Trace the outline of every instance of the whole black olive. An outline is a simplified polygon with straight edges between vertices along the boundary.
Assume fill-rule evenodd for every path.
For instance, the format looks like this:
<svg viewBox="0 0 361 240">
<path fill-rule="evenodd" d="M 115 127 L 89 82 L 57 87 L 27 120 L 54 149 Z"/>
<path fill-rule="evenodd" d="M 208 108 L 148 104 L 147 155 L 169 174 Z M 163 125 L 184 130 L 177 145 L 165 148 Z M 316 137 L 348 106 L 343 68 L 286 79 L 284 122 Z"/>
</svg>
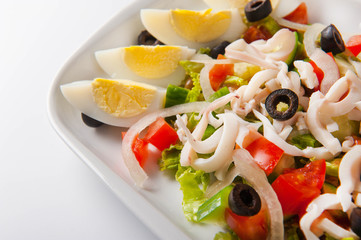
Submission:
<svg viewBox="0 0 361 240">
<path fill-rule="evenodd" d="M 266 98 L 265 105 L 266 109 L 268 113 L 272 118 L 280 121 L 284 121 L 289 119 L 293 117 L 297 111 L 298 107 L 298 97 L 294 92 L 289 89 L 279 89 L 274 91 Z M 279 111 L 277 108 L 280 103 L 283 103 L 288 105 L 288 106 L 287 110 L 283 111 Z"/>
<path fill-rule="evenodd" d="M 337 28 L 332 24 L 322 30 L 321 35 L 321 41 L 320 39 L 321 49 L 327 52 L 332 52 L 334 55 L 345 51 L 345 45 L 341 35 Z"/>
<path fill-rule="evenodd" d="M 104 124 L 103 123 L 95 119 L 94 119 L 83 113 L 81 113 L 81 117 L 83 121 L 87 126 L 95 128 L 100 127 L 100 126 Z"/>
<path fill-rule="evenodd" d="M 139 34 L 138 39 L 138 45 L 163 45 L 163 43 L 161 42 L 152 35 L 146 30 L 144 30 Z"/>
<path fill-rule="evenodd" d="M 272 6 L 270 0 L 253 0 L 249 2 L 248 3 L 245 7 L 245 13 L 246 17 L 249 22 L 255 22 L 265 18 L 272 12 Z"/>
<path fill-rule="evenodd" d="M 357 207 L 353 209 L 350 216 L 351 227 L 352 231 L 360 237 L 361 237 L 361 208 L 359 207 Z"/>
<path fill-rule="evenodd" d="M 238 183 L 232 190 L 229 195 L 228 203 L 231 210 L 236 214 L 242 216 L 251 216 L 255 215 L 260 211 L 261 207 L 261 200 L 257 192 L 250 186 L 246 184 Z"/>
<path fill-rule="evenodd" d="M 223 41 L 223 42 L 216 46 L 217 47 L 212 48 L 210 52 L 210 56 L 215 59 L 217 59 L 218 55 L 220 54 L 224 55 L 225 53 L 225 48 L 231 43 L 227 41 Z"/>
</svg>

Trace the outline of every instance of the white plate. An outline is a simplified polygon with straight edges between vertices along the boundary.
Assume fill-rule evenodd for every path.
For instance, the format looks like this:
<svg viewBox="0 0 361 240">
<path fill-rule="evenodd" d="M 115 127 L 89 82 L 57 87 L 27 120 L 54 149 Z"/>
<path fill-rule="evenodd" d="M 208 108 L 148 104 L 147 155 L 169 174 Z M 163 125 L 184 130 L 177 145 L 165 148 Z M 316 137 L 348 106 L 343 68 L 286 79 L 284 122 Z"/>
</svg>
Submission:
<svg viewBox="0 0 361 240">
<path fill-rule="evenodd" d="M 121 11 L 106 24 L 77 51 L 67 62 L 54 81 L 49 93 L 48 102 L 49 118 L 55 130 L 65 142 L 111 189 L 150 229 L 162 239 L 213 239 L 215 233 L 222 229 L 217 227 L 188 223 L 184 217 L 181 207 L 182 194 L 179 190 L 178 183 L 164 173 L 154 172 L 151 177 L 155 187 L 151 190 L 143 190 L 135 187 L 124 167 L 120 154 L 121 138 L 121 129 L 107 126 L 96 129 L 85 127 L 80 118 L 80 113 L 69 104 L 62 96 L 59 85 L 79 80 L 92 79 L 96 77 L 107 77 L 97 64 L 94 57 L 94 52 L 98 50 L 130 45 L 135 43 L 138 33 L 144 29 L 140 22 L 139 13 L 140 8 L 183 8 L 202 9 L 206 7 L 201 0 L 177 0 L 173 1 L 165 0 L 138 0 Z M 346 37 L 351 33 L 360 32 L 359 25 L 361 21 L 358 11 L 361 7 L 361 2 L 357 0 L 307 0 L 311 22 L 320 22 L 327 24 L 334 23 Z"/>
</svg>

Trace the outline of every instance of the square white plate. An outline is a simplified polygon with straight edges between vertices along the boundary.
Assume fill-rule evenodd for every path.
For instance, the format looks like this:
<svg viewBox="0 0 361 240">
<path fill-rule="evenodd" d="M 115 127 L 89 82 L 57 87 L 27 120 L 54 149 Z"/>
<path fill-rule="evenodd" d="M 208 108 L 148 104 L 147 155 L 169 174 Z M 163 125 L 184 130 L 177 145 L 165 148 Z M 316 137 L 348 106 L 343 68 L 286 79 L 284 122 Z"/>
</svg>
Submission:
<svg viewBox="0 0 361 240">
<path fill-rule="evenodd" d="M 144 28 L 141 23 L 138 11 L 143 8 L 157 8 L 166 9 L 173 8 L 196 9 L 203 9 L 207 6 L 200 0 L 136 0 L 134 3 L 123 9 L 86 42 L 66 63 L 55 79 L 49 93 L 48 102 L 48 111 L 50 120 L 55 130 L 65 142 L 111 189 L 150 229 L 162 239 L 213 239 L 215 233 L 223 229 L 217 227 L 188 223 L 183 214 L 181 206 L 182 198 L 178 183 L 173 180 L 174 177 L 156 171 L 151 176 L 154 189 L 146 190 L 136 188 L 130 178 L 121 158 L 121 133 L 124 129 L 107 126 L 103 126 L 97 130 L 87 127 L 82 123 L 79 112 L 70 105 L 63 97 L 60 91 L 60 85 L 79 80 L 88 80 L 98 77 L 108 77 L 98 66 L 94 57 L 94 51 L 135 44 L 137 36 Z M 357 12 L 361 9 L 361 2 L 357 0 L 306 0 L 309 10 L 310 22 L 320 22 L 327 25 L 331 23 L 336 25 L 346 39 L 352 33 L 360 32 L 361 15 Z"/>
</svg>

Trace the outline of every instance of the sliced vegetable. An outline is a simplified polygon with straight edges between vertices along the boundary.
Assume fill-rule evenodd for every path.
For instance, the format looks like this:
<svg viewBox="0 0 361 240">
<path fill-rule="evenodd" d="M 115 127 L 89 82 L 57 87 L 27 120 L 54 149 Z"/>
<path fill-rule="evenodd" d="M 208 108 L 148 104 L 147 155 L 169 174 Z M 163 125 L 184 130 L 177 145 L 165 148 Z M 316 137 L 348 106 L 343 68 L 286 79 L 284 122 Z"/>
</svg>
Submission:
<svg viewBox="0 0 361 240">
<path fill-rule="evenodd" d="M 228 206 L 228 201 L 229 195 L 233 188 L 233 186 L 229 185 L 210 198 L 206 201 L 199 207 L 196 215 L 197 217 L 197 221 L 202 222 L 216 222 L 222 225 L 225 221 L 224 214 L 225 210 Z"/>
<path fill-rule="evenodd" d="M 246 17 L 249 22 L 253 22 L 258 21 L 267 17 L 272 11 L 272 6 L 270 0 L 253 0 L 249 2 L 248 3 L 245 7 L 245 13 Z"/>
<path fill-rule="evenodd" d="M 224 55 L 225 51 L 225 48 L 231 43 L 227 41 L 224 41 L 222 42 L 218 45 L 210 50 L 210 56 L 215 59 L 217 59 L 218 55 Z"/>
<path fill-rule="evenodd" d="M 326 174 L 330 176 L 337 177 L 338 177 L 339 166 L 341 161 L 341 159 L 339 158 L 337 158 L 335 159 L 330 162 L 326 162 Z"/>
<path fill-rule="evenodd" d="M 212 102 L 217 99 L 230 93 L 229 89 L 226 87 L 224 87 L 220 89 L 209 97 L 208 101 L 211 102 Z"/>
<path fill-rule="evenodd" d="M 348 40 L 345 47 L 356 57 L 361 51 L 361 35 L 354 35 Z"/>
<path fill-rule="evenodd" d="M 186 103 L 187 98 L 189 91 L 190 90 L 170 84 L 169 84 L 167 88 L 166 94 L 165 107 L 165 108 L 181 104 Z"/>
<path fill-rule="evenodd" d="M 321 33 L 321 41 L 320 39 L 321 49 L 327 52 L 331 52 L 335 55 L 337 54 L 345 51 L 345 45 L 341 35 L 337 28 L 332 24 L 331 24 L 325 28 Z"/>
<path fill-rule="evenodd" d="M 266 175 L 269 175 L 273 170 L 281 158 L 284 152 L 282 149 L 265 138 L 265 137 L 261 136 L 249 144 L 246 148 L 246 149 L 252 156 L 256 162 L 260 167 L 262 169 L 265 171 Z"/>
<path fill-rule="evenodd" d="M 234 73 L 234 64 L 215 64 L 209 73 L 209 78 L 211 86 L 214 91 L 217 91 L 224 81 L 226 80 L 227 76 L 235 74 Z M 219 55 L 217 59 L 223 59 L 225 58 L 221 55 Z"/>
<path fill-rule="evenodd" d="M 180 158 L 180 154 L 183 147 L 183 145 L 179 144 L 175 144 L 177 145 L 173 145 L 169 148 L 162 151 L 162 155 L 160 160 L 159 163 L 160 170 L 163 171 L 168 169 L 173 170 L 177 170 L 179 165 Z"/>
<path fill-rule="evenodd" d="M 150 143 L 156 147 L 161 151 L 165 149 L 170 147 L 170 145 L 172 145 L 176 144 L 178 140 L 178 136 L 176 131 L 163 119 L 165 118 L 158 117 L 157 120 L 150 125 L 145 136 L 144 137 L 144 141 L 150 142 Z"/>
<path fill-rule="evenodd" d="M 307 6 L 305 2 L 302 2 L 295 10 L 284 17 L 283 18 L 289 21 L 291 21 L 297 23 L 304 24 L 308 24 L 308 15 Z"/>
<path fill-rule="evenodd" d="M 95 119 L 94 119 L 83 113 L 81 113 L 81 117 L 83 122 L 89 127 L 97 128 L 98 127 L 102 126 L 104 123 L 101 122 Z"/>
<path fill-rule="evenodd" d="M 317 147 L 321 147 L 322 145 L 316 140 L 312 134 L 301 134 L 303 135 L 298 135 L 292 138 L 291 141 L 292 145 L 294 145 L 299 148 L 302 149 L 304 149 L 308 147 L 313 147 L 313 148 Z"/>
<path fill-rule="evenodd" d="M 288 89 L 280 89 L 273 91 L 266 99 L 265 105 L 268 113 L 272 118 L 280 121 L 284 121 L 289 119 L 293 117 L 297 111 L 298 107 L 298 97 L 292 90 Z M 278 107 L 280 103 L 284 103 L 288 106 L 285 111 L 279 110 Z"/>
<path fill-rule="evenodd" d="M 267 213 L 266 209 L 261 209 L 258 214 L 248 217 L 244 216 L 240 216 L 234 213 L 227 207 L 225 214 L 226 221 L 229 227 L 237 234 L 240 239 L 245 240 L 254 240 L 267 239 L 268 233 L 268 222 Z"/>
<path fill-rule="evenodd" d="M 232 211 L 234 213 L 240 216 L 253 216 L 255 215 L 260 211 L 261 207 L 261 201 L 260 197 L 256 191 L 249 185 L 248 184 L 238 183 L 232 190 L 229 195 L 228 201 L 229 207 Z"/>
<path fill-rule="evenodd" d="M 315 198 L 320 195 L 320 189 L 321 189 L 325 179 L 326 167 L 325 160 L 316 160 L 308 164 L 304 167 L 299 169 L 295 169 L 289 170 L 279 176 L 272 184 L 272 186 L 277 195 L 282 207 L 284 215 L 292 215 L 297 214 L 301 216 L 305 213 L 305 210 L 308 204 Z"/>
<path fill-rule="evenodd" d="M 267 40 L 271 38 L 272 36 L 272 35 L 266 28 L 261 25 L 257 25 L 259 26 L 250 26 L 243 35 L 243 39 L 248 43 L 252 43 L 254 41 L 262 39 L 263 40 Z"/>
</svg>

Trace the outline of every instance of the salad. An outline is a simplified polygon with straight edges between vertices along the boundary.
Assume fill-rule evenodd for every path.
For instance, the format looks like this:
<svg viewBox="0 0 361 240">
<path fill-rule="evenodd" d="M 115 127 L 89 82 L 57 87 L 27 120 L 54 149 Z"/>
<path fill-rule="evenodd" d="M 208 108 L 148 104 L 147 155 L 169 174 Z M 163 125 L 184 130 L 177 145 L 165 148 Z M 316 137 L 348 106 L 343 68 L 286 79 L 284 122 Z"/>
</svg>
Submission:
<svg viewBox="0 0 361 240">
<path fill-rule="evenodd" d="M 100 50 L 95 53 L 97 63 L 109 77 L 84 80 L 62 85 L 61 90 L 64 96 L 81 114 L 83 122 L 90 127 L 99 127 L 105 124 L 125 128 L 121 154 L 135 184 L 141 188 L 147 188 L 148 167 L 157 165 L 160 172 L 173 175 L 183 194 L 182 208 L 186 219 L 196 224 L 215 224 L 224 228 L 213 239 L 359 239 L 361 235 L 361 136 L 360 132 L 361 110 L 361 34 L 345 39 L 336 26 L 308 22 L 307 6 L 304 2 L 279 0 L 226 1 L 204 0 L 211 8 L 202 10 L 172 9 L 168 10 L 144 9 L 139 13 L 145 30 L 138 34 L 138 43 L 131 46 Z"/>
</svg>

